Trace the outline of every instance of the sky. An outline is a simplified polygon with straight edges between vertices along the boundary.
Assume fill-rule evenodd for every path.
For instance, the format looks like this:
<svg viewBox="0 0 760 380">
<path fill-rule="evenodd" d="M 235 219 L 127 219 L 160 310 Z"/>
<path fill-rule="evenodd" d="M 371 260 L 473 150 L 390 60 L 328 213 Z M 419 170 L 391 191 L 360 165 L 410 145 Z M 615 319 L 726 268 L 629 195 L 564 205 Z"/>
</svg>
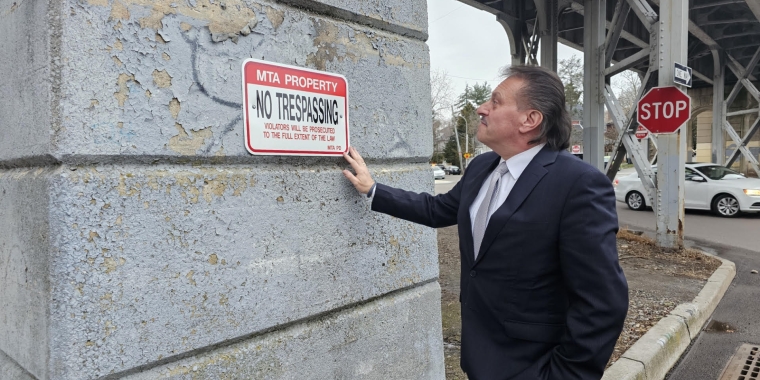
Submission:
<svg viewBox="0 0 760 380">
<path fill-rule="evenodd" d="M 511 61 L 509 44 L 506 31 L 496 20 L 495 15 L 475 8 L 455 0 L 427 0 L 428 10 L 429 38 L 427 42 L 430 50 L 430 63 L 431 71 L 438 69 L 446 72 L 452 85 L 452 94 L 455 98 L 464 91 L 465 85 L 486 82 L 493 88 L 499 83 L 499 70 Z M 558 44 L 558 59 L 565 59 L 575 54 L 582 59 L 583 53 L 574 49 Z"/>
</svg>

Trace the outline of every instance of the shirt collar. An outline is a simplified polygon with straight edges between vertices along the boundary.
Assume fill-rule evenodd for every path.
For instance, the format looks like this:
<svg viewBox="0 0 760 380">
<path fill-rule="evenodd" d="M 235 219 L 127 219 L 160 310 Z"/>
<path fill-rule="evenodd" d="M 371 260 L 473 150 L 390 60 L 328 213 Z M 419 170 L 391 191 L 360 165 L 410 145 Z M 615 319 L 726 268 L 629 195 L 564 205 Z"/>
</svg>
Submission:
<svg viewBox="0 0 760 380">
<path fill-rule="evenodd" d="M 516 181 L 522 173 L 533 159 L 538 153 L 545 145 L 545 142 L 513 156 L 507 160 L 500 159 L 500 163 L 505 161 L 509 170 L 509 173 Z"/>
</svg>

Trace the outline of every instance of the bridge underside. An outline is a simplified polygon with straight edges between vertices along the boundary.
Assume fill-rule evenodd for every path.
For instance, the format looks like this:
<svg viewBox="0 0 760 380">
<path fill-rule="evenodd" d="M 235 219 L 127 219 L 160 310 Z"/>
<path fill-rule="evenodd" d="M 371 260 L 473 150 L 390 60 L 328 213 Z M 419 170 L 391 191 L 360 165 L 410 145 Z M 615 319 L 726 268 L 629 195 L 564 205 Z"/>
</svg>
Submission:
<svg viewBox="0 0 760 380">
<path fill-rule="evenodd" d="M 620 108 L 609 85 L 611 77 L 626 70 L 632 70 L 640 74 L 643 85 L 639 96 L 658 84 L 659 56 L 664 49 L 680 49 L 680 46 L 669 46 L 659 26 L 660 0 L 458 0 L 463 3 L 493 13 L 508 33 L 513 64 L 532 63 L 557 69 L 557 42 L 584 51 L 585 70 L 584 89 L 584 158 L 602 169 L 604 152 L 604 112 L 605 106 L 621 134 L 613 152 L 606 152 L 613 156 L 607 171 L 612 178 L 625 156 L 632 157 L 641 174 L 647 175 L 649 164 L 653 157 L 647 145 L 656 145 L 655 140 L 639 141 L 632 136 L 637 126 L 635 110 L 626 115 Z M 710 144 L 709 155 L 704 154 L 699 158 L 734 167 L 751 175 L 760 175 L 758 156 L 760 152 L 760 93 L 755 84 L 760 76 L 760 3 L 756 0 L 692 0 L 687 12 L 683 14 L 688 30 L 686 65 L 693 69 L 692 97 L 712 90 L 712 102 L 706 106 L 691 108 L 696 112 L 705 112 L 699 119 L 703 128 L 699 129 L 696 114 L 689 123 L 689 150 L 699 144 Z"/>
</svg>

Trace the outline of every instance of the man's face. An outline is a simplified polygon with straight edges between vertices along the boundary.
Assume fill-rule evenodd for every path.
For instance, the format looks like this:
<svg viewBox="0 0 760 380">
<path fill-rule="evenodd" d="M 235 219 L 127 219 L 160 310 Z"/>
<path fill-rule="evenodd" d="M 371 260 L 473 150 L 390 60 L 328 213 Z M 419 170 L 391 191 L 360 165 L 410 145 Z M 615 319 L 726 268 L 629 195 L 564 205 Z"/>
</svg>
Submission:
<svg viewBox="0 0 760 380">
<path fill-rule="evenodd" d="M 509 147 L 516 144 L 519 133 L 519 128 L 525 120 L 525 112 L 519 110 L 516 96 L 523 83 L 521 79 L 509 77 L 498 85 L 494 90 L 490 99 L 477 108 L 477 112 L 481 119 L 478 126 L 477 135 L 478 140 L 487 146 L 496 151 L 498 147 Z"/>
</svg>

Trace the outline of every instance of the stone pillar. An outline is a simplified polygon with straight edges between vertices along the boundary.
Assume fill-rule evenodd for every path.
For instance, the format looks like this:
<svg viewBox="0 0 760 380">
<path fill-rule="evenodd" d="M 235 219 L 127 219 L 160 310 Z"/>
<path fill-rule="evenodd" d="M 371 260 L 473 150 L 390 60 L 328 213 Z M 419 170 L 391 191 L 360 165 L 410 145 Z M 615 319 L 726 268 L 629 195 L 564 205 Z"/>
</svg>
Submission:
<svg viewBox="0 0 760 380">
<path fill-rule="evenodd" d="M 69 379 L 111 378 L 442 379 L 444 374 L 435 230 L 374 213 L 342 176 L 343 158 L 250 156 L 243 143 L 241 63 L 248 57 L 342 74 L 348 79 L 351 142 L 365 155 L 378 181 L 417 191 L 434 190 L 427 161 L 432 152 L 426 1 L 291 0 L 276 2 L 230 0 L 222 1 L 65 0 L 49 1 L 0 2 L 0 70 L 5 76 L 0 95 L 0 270 L 0 378 Z"/>
</svg>

